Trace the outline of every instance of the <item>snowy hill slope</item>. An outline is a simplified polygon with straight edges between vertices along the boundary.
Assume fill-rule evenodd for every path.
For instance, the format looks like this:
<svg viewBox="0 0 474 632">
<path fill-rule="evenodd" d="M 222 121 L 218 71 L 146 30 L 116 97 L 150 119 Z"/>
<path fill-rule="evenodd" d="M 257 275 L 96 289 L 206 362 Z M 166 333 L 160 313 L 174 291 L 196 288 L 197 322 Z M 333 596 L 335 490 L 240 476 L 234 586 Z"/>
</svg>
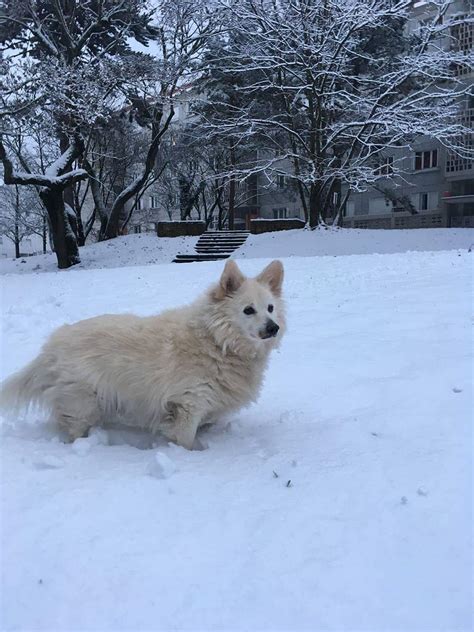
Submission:
<svg viewBox="0 0 474 632">
<path fill-rule="evenodd" d="M 88 244 L 80 249 L 81 263 L 73 268 L 74 271 L 85 269 L 110 268 L 167 263 L 171 262 L 178 251 L 184 253 L 193 252 L 198 237 L 158 238 L 155 234 L 145 233 L 125 236 L 102 242 Z M 53 272 L 57 270 L 57 261 L 53 252 L 43 255 L 38 255 L 16 259 L 0 259 L 0 274 L 10 273 Z"/>
<path fill-rule="evenodd" d="M 149 437 L 103 430 L 67 446 L 38 415 L 4 424 L 1 445 L 2 473 L 2 564 L 0 620 L 1 630 L 294 630 L 471 630 L 472 376 L 470 305 L 472 294 L 472 253 L 450 252 L 285 259 L 289 331 L 278 353 L 273 357 L 260 402 L 199 436 L 206 450 L 190 453 L 159 440 L 153 449 Z M 8 276 L 2 278 L 2 372 L 4 377 L 32 358 L 46 337 L 57 325 L 105 312 L 133 311 L 142 315 L 192 300 L 222 269 L 220 262 L 185 266 L 169 265 Z M 257 273 L 266 261 L 241 261 L 245 273 Z"/>
<path fill-rule="evenodd" d="M 236 253 L 237 257 L 253 258 L 278 256 L 282 257 L 305 256 L 339 256 L 343 255 L 400 253 L 410 251 L 435 251 L 474 248 L 474 228 L 447 229 L 389 230 L 343 229 L 321 229 L 313 231 L 297 230 L 276 232 L 250 236 L 244 246 Z"/>
<path fill-rule="evenodd" d="M 336 229 L 310 231 L 302 230 L 285 231 L 258 235 L 250 235 L 246 243 L 233 254 L 233 258 L 289 257 L 298 256 L 335 256 L 359 254 L 388 253 L 400 253 L 410 251 L 434 251 L 468 249 L 474 245 L 474 229 L 470 228 L 454 229 L 376 230 Z M 73 272 L 84 269 L 112 268 L 170 263 L 178 253 L 184 254 L 193 252 L 198 237 L 160 238 L 153 234 L 145 234 L 130 235 L 99 243 L 91 243 L 80 249 L 81 264 L 72 268 Z M 14 259 L 0 259 L 0 274 L 13 273 L 32 273 L 53 272 L 57 270 L 56 256 L 50 254 Z"/>
</svg>

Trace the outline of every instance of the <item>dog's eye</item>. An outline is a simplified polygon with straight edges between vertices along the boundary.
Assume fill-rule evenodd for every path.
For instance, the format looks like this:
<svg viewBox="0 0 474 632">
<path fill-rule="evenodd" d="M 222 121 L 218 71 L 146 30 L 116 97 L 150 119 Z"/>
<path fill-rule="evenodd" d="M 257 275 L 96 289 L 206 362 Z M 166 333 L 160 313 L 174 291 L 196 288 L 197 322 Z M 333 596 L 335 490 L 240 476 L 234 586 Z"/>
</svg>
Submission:
<svg viewBox="0 0 474 632">
<path fill-rule="evenodd" d="M 247 315 L 251 315 L 256 313 L 256 311 L 253 307 L 249 306 L 248 306 L 242 311 Z"/>
<path fill-rule="evenodd" d="M 268 306 L 268 312 L 271 313 L 273 312 L 274 308 L 275 307 L 271 304 L 269 305 Z"/>
</svg>

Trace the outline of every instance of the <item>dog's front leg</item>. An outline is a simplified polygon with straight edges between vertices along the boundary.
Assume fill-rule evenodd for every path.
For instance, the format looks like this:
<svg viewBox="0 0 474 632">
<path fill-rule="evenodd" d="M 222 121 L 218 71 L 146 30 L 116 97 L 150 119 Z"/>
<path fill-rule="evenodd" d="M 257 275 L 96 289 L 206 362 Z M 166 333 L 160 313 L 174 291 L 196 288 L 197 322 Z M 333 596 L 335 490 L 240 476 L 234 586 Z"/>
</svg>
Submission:
<svg viewBox="0 0 474 632">
<path fill-rule="evenodd" d="M 177 405 L 174 412 L 174 430 L 177 444 L 189 450 L 192 450 L 199 425 L 202 418 L 202 414 L 192 409 L 183 406 Z"/>
</svg>

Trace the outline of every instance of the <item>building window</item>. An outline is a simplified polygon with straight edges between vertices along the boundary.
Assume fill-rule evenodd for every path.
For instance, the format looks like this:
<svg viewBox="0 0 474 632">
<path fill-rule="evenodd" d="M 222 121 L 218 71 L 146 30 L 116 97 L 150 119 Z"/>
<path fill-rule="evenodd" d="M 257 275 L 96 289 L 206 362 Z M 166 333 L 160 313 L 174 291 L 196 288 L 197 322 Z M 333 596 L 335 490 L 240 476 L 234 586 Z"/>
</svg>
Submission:
<svg viewBox="0 0 474 632">
<path fill-rule="evenodd" d="M 347 217 L 351 217 L 355 215 L 355 201 L 351 200 L 346 201 L 345 213 Z"/>
<path fill-rule="evenodd" d="M 421 210 L 428 210 L 428 193 L 420 193 L 419 208 Z"/>
<path fill-rule="evenodd" d="M 448 152 L 446 159 L 446 173 L 471 171 L 474 166 L 474 161 L 471 159 L 452 152 Z M 465 148 L 466 151 L 471 153 L 474 148 L 474 135 L 473 133 L 457 137 L 458 143 Z"/>
<path fill-rule="evenodd" d="M 423 192 L 412 194 L 410 197 L 410 201 L 413 208 L 419 211 L 432 211 L 438 208 L 439 204 L 439 191 L 430 191 L 428 192 Z"/>
<path fill-rule="evenodd" d="M 159 197 L 157 196 L 150 196 L 150 200 L 151 208 L 153 208 L 154 209 L 159 207 Z"/>
<path fill-rule="evenodd" d="M 464 53 L 467 56 L 473 48 L 474 38 L 474 24 L 472 21 L 468 21 L 469 16 L 465 15 L 461 15 L 456 19 L 460 22 L 451 28 L 451 34 L 455 43 L 453 47 L 456 51 Z M 472 65 L 468 58 L 465 63 L 459 63 L 455 64 L 453 69 L 455 76 L 469 75 L 472 71 Z"/>
<path fill-rule="evenodd" d="M 446 173 L 461 172 L 469 171 L 473 170 L 474 162 L 468 158 L 464 158 L 454 153 L 448 153 L 446 161 Z M 474 144 L 471 140 L 471 144 L 474 145 Z"/>
<path fill-rule="evenodd" d="M 287 210 L 286 206 L 281 208 L 275 208 L 273 209 L 273 213 L 274 219 L 283 219 L 287 218 Z"/>
<path fill-rule="evenodd" d="M 178 204 L 179 199 L 177 194 L 174 192 L 168 192 L 166 196 L 166 201 L 168 206 L 172 207 L 176 207 Z"/>
<path fill-rule="evenodd" d="M 143 209 L 143 205 L 142 198 L 140 198 L 136 200 L 135 206 L 136 210 L 141 210 Z"/>
<path fill-rule="evenodd" d="M 281 189 L 285 188 L 285 176 L 282 174 L 278 174 L 276 178 L 276 183 L 278 188 Z"/>
<path fill-rule="evenodd" d="M 472 50 L 474 39 L 474 23 L 468 20 L 469 16 L 463 15 L 458 18 L 459 23 L 453 26 L 451 30 L 452 36 L 456 43 L 456 49 L 465 53 L 467 53 Z"/>
<path fill-rule="evenodd" d="M 379 167 L 375 170 L 375 175 L 380 176 L 385 176 L 393 174 L 393 156 L 389 156 L 382 159 Z"/>
<path fill-rule="evenodd" d="M 416 171 L 434 168 L 438 166 L 438 152 L 435 148 L 434 150 L 430 150 L 421 152 L 415 152 L 415 169 Z"/>
<path fill-rule="evenodd" d="M 374 198 L 369 198 L 368 203 L 368 213 L 377 215 L 378 214 L 382 214 L 391 213 L 393 208 L 393 204 L 388 198 L 384 197 L 378 197 Z"/>
<path fill-rule="evenodd" d="M 462 156 L 453 152 L 448 152 L 446 158 L 446 173 L 471 171 L 474 166 L 474 161 L 467 155 L 472 155 L 474 150 L 474 132 L 468 133 L 456 136 L 453 140 L 453 144 L 456 144 L 464 149 L 466 156 Z M 466 108 L 459 112 L 459 120 L 462 125 L 469 128 L 474 126 L 474 98 L 471 94 L 465 102 Z"/>
</svg>

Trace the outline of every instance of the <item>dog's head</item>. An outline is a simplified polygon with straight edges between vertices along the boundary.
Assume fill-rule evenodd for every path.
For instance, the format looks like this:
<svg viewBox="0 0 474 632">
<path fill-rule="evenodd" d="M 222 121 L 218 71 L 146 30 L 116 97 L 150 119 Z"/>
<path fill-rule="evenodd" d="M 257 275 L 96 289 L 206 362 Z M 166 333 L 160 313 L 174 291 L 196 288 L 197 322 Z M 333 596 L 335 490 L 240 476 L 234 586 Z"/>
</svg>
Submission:
<svg viewBox="0 0 474 632">
<path fill-rule="evenodd" d="M 285 325 L 284 305 L 281 297 L 283 278 L 283 266 L 281 262 L 276 260 L 271 263 L 255 278 L 248 278 L 244 276 L 234 261 L 229 259 L 226 264 L 218 285 L 211 290 L 211 297 L 219 312 L 223 314 L 227 323 L 239 337 L 243 337 L 254 346 L 266 348 L 276 346 L 283 333 Z"/>
</svg>

